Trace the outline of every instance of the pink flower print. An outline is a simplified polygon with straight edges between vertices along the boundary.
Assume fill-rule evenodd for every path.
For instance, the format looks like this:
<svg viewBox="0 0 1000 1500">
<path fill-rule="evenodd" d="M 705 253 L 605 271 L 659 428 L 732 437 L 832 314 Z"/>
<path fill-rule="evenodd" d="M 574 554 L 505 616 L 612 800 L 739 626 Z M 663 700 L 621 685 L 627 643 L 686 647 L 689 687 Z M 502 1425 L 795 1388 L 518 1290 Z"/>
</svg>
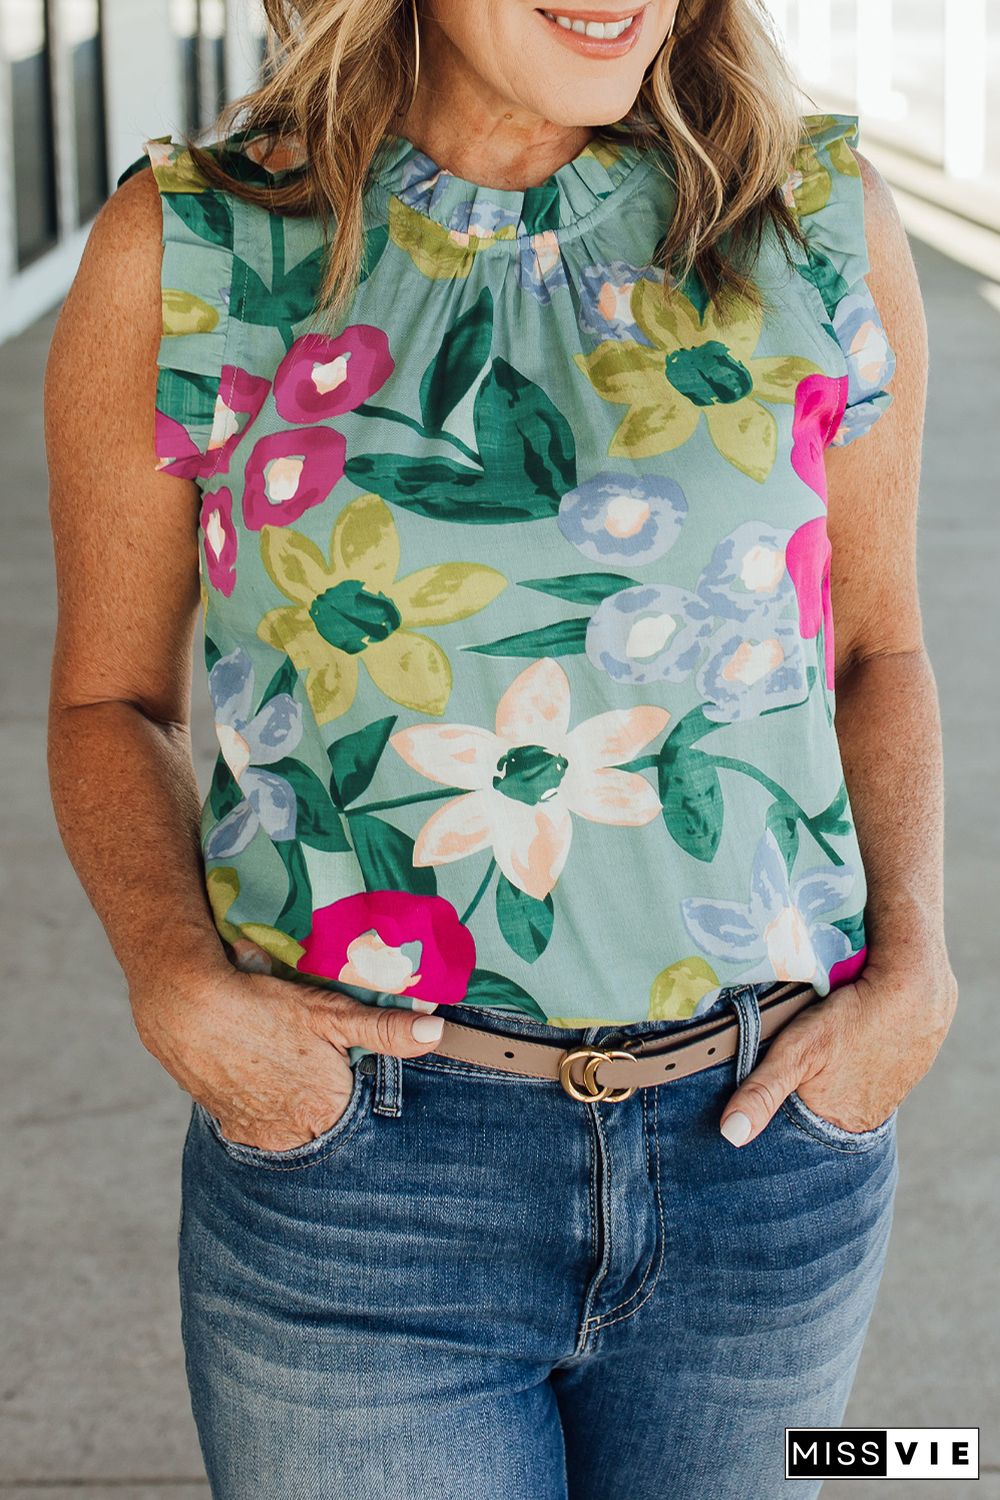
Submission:
<svg viewBox="0 0 1000 1500">
<path fill-rule="evenodd" d="M 845 407 L 848 391 L 848 378 L 813 374 L 801 379 L 796 388 L 792 426 L 793 442 L 790 461 L 797 475 L 827 503 L 827 481 L 823 453 L 837 432 Z"/>
<path fill-rule="evenodd" d="M 802 524 L 792 535 L 786 549 L 786 566 L 797 596 L 800 634 L 804 639 L 815 638 L 822 623 L 824 635 L 825 679 L 827 688 L 834 688 L 834 634 L 830 580 L 832 549 L 827 532 L 825 515 Z"/>
<path fill-rule="evenodd" d="M 414 894 L 398 890 L 378 890 L 354 894 L 315 911 L 297 970 L 384 994 L 397 994 L 435 1004 L 456 1004 L 464 999 L 477 954 L 471 932 L 459 920 L 455 907 L 443 897 Z"/>
<path fill-rule="evenodd" d="M 193 479 L 201 474 L 205 463 L 205 455 L 200 451 L 183 424 L 157 408 L 154 419 L 154 444 L 156 455 L 155 469 L 183 478 Z"/>
<path fill-rule="evenodd" d="M 420 724 L 393 735 L 389 742 L 412 768 L 435 782 L 467 789 L 435 812 L 420 832 L 414 850 L 414 865 L 439 865 L 490 848 L 509 882 L 541 901 L 555 886 L 569 853 L 573 813 L 595 822 L 626 826 L 646 825 L 658 816 L 662 807 L 654 789 L 643 776 L 616 768 L 636 755 L 664 729 L 670 715 L 653 704 L 598 714 L 569 731 L 570 689 L 566 673 L 555 660 L 544 658 L 527 667 L 506 690 L 497 707 L 494 732 L 469 724 Z"/>
<path fill-rule="evenodd" d="M 864 969 L 867 961 L 867 943 L 848 957 L 833 964 L 829 974 L 831 990 L 848 983 L 853 982 Z"/>
<path fill-rule="evenodd" d="M 211 473 L 225 473 L 228 469 L 232 452 L 262 408 L 270 388 L 270 380 L 252 375 L 239 367 L 223 365 L 213 418 L 213 425 L 208 444 L 209 469 Z"/>
<path fill-rule="evenodd" d="M 209 581 L 214 588 L 228 599 L 232 594 L 236 579 L 235 568 L 238 540 L 232 517 L 233 496 L 230 489 L 222 488 L 215 492 L 205 493 L 200 512 L 199 523 L 203 536 L 204 553 Z"/>
<path fill-rule="evenodd" d="M 243 500 L 243 517 L 248 529 L 259 531 L 265 524 L 286 525 L 296 520 L 307 510 L 325 500 L 343 475 L 346 443 L 342 435 L 331 427 L 285 428 L 259 439 L 248 457 Z"/>
<path fill-rule="evenodd" d="M 329 419 L 354 409 L 381 388 L 394 369 L 387 336 L 380 328 L 357 323 L 335 337 L 312 333 L 304 335 L 294 342 L 277 368 L 274 379 L 275 404 L 279 415 L 288 422 L 311 423 Z"/>
</svg>

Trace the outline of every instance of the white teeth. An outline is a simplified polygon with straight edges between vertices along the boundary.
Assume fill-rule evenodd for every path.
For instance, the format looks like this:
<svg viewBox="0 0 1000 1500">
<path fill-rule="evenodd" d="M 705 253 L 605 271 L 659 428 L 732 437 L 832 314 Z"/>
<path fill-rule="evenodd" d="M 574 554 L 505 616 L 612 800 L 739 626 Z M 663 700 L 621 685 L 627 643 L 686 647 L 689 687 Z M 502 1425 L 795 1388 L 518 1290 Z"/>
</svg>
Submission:
<svg viewBox="0 0 1000 1500">
<path fill-rule="evenodd" d="M 561 27 L 592 38 L 607 40 L 613 40 L 624 33 L 632 23 L 634 15 L 617 22 L 591 22 L 587 23 L 580 19 L 572 19 L 567 16 L 547 11 L 541 12 Z"/>
</svg>

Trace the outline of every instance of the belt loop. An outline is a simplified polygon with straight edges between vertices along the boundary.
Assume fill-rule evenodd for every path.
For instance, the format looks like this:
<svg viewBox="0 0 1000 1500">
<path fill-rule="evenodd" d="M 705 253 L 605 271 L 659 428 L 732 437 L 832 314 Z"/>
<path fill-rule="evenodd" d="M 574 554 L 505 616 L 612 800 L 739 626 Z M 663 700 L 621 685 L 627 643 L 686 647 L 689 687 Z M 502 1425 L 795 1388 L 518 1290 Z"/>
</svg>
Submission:
<svg viewBox="0 0 1000 1500">
<path fill-rule="evenodd" d="M 402 1110 L 402 1060 L 394 1054 L 378 1052 L 375 1056 L 374 1096 L 372 1106 L 373 1111 L 378 1114 L 393 1117 L 400 1117 Z"/>
<path fill-rule="evenodd" d="M 761 1032 L 761 1013 L 755 987 L 751 984 L 736 988 L 729 998 L 737 1016 L 739 1031 L 739 1041 L 736 1059 L 736 1081 L 738 1085 L 742 1083 L 754 1067 L 759 1049 Z"/>
</svg>

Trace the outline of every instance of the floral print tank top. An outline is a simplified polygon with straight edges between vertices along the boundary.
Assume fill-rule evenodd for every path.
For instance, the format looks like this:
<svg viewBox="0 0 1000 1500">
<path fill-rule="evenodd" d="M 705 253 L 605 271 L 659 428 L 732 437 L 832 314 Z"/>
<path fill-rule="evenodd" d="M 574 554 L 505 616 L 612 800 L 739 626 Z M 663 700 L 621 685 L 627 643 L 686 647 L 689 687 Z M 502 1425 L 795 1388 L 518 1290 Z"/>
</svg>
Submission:
<svg viewBox="0 0 1000 1500">
<path fill-rule="evenodd" d="M 675 206 L 669 171 L 620 127 L 609 127 L 538 187 L 502 191 L 453 176 L 404 138 L 392 135 L 366 189 L 364 276 L 336 335 L 312 326 L 325 246 L 318 220 L 284 218 L 207 186 L 182 145 L 153 138 L 118 180 L 151 165 L 163 202 L 162 319 L 155 419 L 155 467 L 197 483 L 204 648 L 219 749 L 200 827 L 204 877 L 218 932 L 235 964 L 341 990 L 371 1003 L 430 1010 L 455 1003 L 502 1008 L 559 1027 L 689 1017 L 711 1011 L 729 986 L 805 979 L 822 995 L 864 967 L 866 883 L 834 727 L 834 646 L 823 449 L 858 439 L 889 403 L 894 360 L 869 292 L 856 115 L 808 115 L 783 189 L 809 240 L 790 266 L 774 235 L 764 237 L 756 274 L 768 306 L 723 319 L 694 275 L 665 291 L 652 259 Z M 265 184 L 302 165 L 289 143 L 246 131 L 213 145 L 243 177 Z"/>
</svg>

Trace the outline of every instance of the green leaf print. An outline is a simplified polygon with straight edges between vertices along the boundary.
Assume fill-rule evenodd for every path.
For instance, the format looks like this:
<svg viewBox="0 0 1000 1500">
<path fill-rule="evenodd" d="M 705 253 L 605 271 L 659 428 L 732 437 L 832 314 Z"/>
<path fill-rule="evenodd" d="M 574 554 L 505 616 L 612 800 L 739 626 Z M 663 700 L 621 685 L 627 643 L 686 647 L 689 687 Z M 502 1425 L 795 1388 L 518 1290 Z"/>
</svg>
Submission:
<svg viewBox="0 0 1000 1500">
<path fill-rule="evenodd" d="M 515 488 L 508 475 L 502 487 L 481 471 L 443 457 L 420 459 L 398 455 L 373 453 L 349 458 L 345 466 L 346 476 L 360 488 L 377 493 L 380 497 L 409 511 L 435 520 L 460 524 L 496 524 L 551 519 L 558 511 L 558 499 L 549 494 L 540 494 L 527 485 Z"/>
<path fill-rule="evenodd" d="M 400 830 L 378 818 L 366 814 L 352 818 L 351 831 L 356 855 L 364 877 L 366 889 L 370 891 L 392 889 L 406 891 L 413 894 L 434 895 L 437 891 L 435 870 L 429 866 L 415 867 L 413 863 L 414 840 Z"/>
<path fill-rule="evenodd" d="M 489 359 L 493 332 L 493 300 L 489 287 L 484 287 L 474 303 L 445 333 L 440 346 L 424 373 L 419 390 L 422 418 L 426 427 L 433 431 L 443 428 L 447 418 L 467 393 Z"/>
<path fill-rule="evenodd" d="M 266 688 L 258 706 L 258 710 L 275 697 L 281 694 L 293 695 L 298 679 L 298 672 L 290 658 L 286 656 L 281 666 L 277 669 Z"/>
<path fill-rule="evenodd" d="M 863 910 L 849 916 L 835 920 L 832 925 L 843 931 L 850 941 L 853 952 L 857 952 L 864 946 L 866 938 L 864 919 L 864 912 Z"/>
<path fill-rule="evenodd" d="M 233 221 L 230 203 L 224 194 L 210 191 L 201 194 L 183 193 L 164 194 L 164 201 L 195 235 L 209 243 L 228 246 L 233 242 Z"/>
<path fill-rule="evenodd" d="M 848 796 L 846 784 L 843 780 L 835 797 L 827 807 L 810 819 L 810 826 L 832 836 L 845 836 L 851 833 L 852 825 L 846 814 L 848 810 Z"/>
<path fill-rule="evenodd" d="M 540 901 L 514 886 L 501 872 L 496 893 L 496 912 L 500 930 L 511 949 L 526 962 L 533 963 L 545 950 L 551 937 L 554 923 L 554 907 L 551 894 Z"/>
<path fill-rule="evenodd" d="M 275 274 L 274 286 L 270 289 L 255 270 L 238 256 L 234 256 L 233 284 L 243 288 L 239 316 L 243 322 L 281 330 L 287 345 L 292 325 L 307 320 L 314 309 L 323 267 L 323 251 L 318 249 L 307 256 L 286 274 Z"/>
<path fill-rule="evenodd" d="M 307 765 L 290 758 L 285 758 L 268 764 L 267 769 L 287 781 L 295 793 L 297 805 L 295 834 L 298 841 L 327 852 L 349 852 L 351 847 L 343 828 L 341 819 L 322 781 Z"/>
<path fill-rule="evenodd" d="M 309 934 L 312 924 L 312 889 L 304 854 L 301 845 L 295 840 L 274 841 L 273 846 L 284 864 L 288 877 L 288 894 L 275 925 L 294 940 L 301 941 Z"/>
<path fill-rule="evenodd" d="M 546 1014 L 532 997 L 511 979 L 487 970 L 477 968 L 472 971 L 464 999 L 465 1003 L 489 1006 L 510 1007 L 522 1012 L 543 1023 L 547 1020 Z"/>
<path fill-rule="evenodd" d="M 209 794 L 209 802 L 214 819 L 218 823 L 243 800 L 243 794 L 231 770 L 221 754 L 216 757 Z"/>
<path fill-rule="evenodd" d="M 806 246 L 807 264 L 797 263 L 797 269 L 800 275 L 817 289 L 822 299 L 828 315 L 832 317 L 840 300 L 848 290 L 847 282 L 829 258 L 811 246 Z"/>
<path fill-rule="evenodd" d="M 392 715 L 367 725 L 360 730 L 344 736 L 329 746 L 327 752 L 331 767 L 331 795 L 336 806 L 342 809 L 347 807 L 365 792 L 372 780 L 397 718 Z"/>
<path fill-rule="evenodd" d="M 576 449 L 571 427 L 544 391 L 499 356 L 475 396 L 473 418 L 478 447 L 487 474 L 504 477 L 523 473 L 540 495 L 551 497 L 557 506 L 564 492 L 576 486 Z"/>
<path fill-rule="evenodd" d="M 797 813 L 781 801 L 777 801 L 769 808 L 766 820 L 766 827 L 773 835 L 782 853 L 790 877 L 792 872 L 799 845 L 799 821 Z"/>
<path fill-rule="evenodd" d="M 498 357 L 477 390 L 472 411 L 481 469 L 440 456 L 427 459 L 389 453 L 358 454 L 345 464 L 345 475 L 358 486 L 375 492 L 385 500 L 432 519 L 463 524 L 494 524 L 549 519 L 556 516 L 563 493 L 576 485 L 575 445 L 569 424 L 541 388 Z M 402 420 L 401 415 L 362 406 L 367 414 Z M 421 401 L 429 401 L 431 388 L 425 377 L 421 390 Z M 462 378 L 468 375 L 472 362 L 471 354 Z M 435 406 L 440 435 L 441 411 Z"/>
<path fill-rule="evenodd" d="M 638 581 L 622 575 L 606 573 L 578 573 L 548 578 L 519 581 L 519 586 L 527 588 L 574 603 L 595 606 L 621 590 L 636 585 Z"/>
<path fill-rule="evenodd" d="M 533 186 L 525 190 L 521 213 L 523 232 L 531 236 L 557 230 L 560 226 L 560 193 L 558 185 L 551 179 L 547 182 Z"/>
<path fill-rule="evenodd" d="M 387 225 L 375 225 L 365 235 L 359 283 L 368 279 L 375 269 L 388 243 L 389 236 Z"/>
<path fill-rule="evenodd" d="M 210 426 L 213 421 L 218 384 L 218 377 L 175 371 L 163 366 L 159 373 L 157 387 L 157 406 L 165 414 L 186 427 Z"/>
<path fill-rule="evenodd" d="M 547 656 L 551 657 L 584 653 L 586 645 L 586 633 L 590 618 L 584 617 L 560 621 L 544 627 L 503 638 L 497 641 L 462 647 L 463 650 L 491 656 L 526 657 Z"/>
<path fill-rule="evenodd" d="M 717 852 L 723 827 L 724 801 L 717 771 L 711 757 L 698 750 L 672 748 L 673 735 L 664 744 L 658 768 L 659 793 L 663 807 L 663 818 L 669 832 L 680 847 L 699 860 L 710 862 Z"/>
<path fill-rule="evenodd" d="M 210 672 L 211 670 L 221 657 L 222 653 L 220 649 L 214 641 L 206 633 L 204 637 L 204 658 L 206 669 Z"/>
</svg>

